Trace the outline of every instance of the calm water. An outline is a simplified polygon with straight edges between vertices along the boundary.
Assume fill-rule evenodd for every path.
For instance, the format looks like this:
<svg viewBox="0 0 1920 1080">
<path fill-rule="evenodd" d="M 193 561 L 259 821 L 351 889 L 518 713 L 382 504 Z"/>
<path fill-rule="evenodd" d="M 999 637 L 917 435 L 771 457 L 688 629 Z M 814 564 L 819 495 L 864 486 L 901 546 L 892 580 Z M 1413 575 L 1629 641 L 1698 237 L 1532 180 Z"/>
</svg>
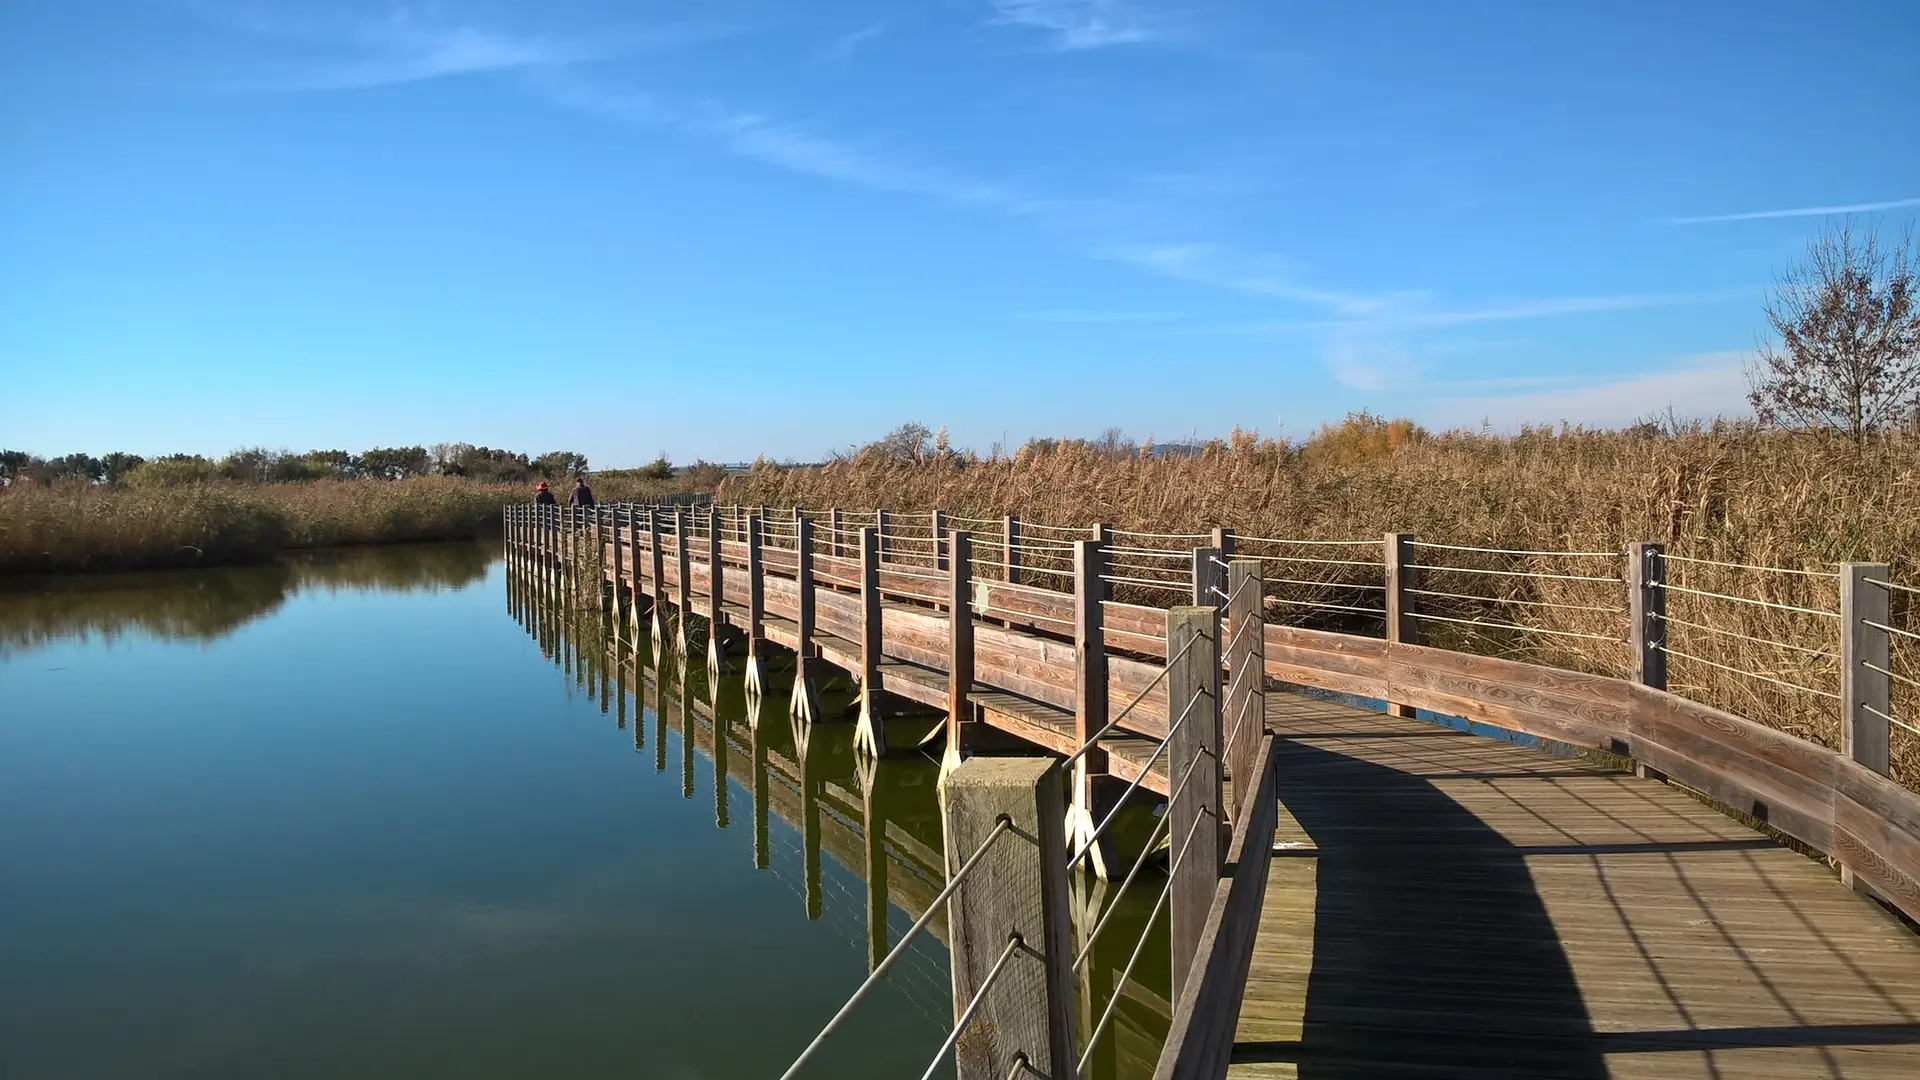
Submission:
<svg viewBox="0 0 1920 1080">
<path fill-rule="evenodd" d="M 0 1078 L 178 1077 L 776 1077 L 939 888 L 940 832 L 932 762 L 909 757 L 858 768 L 845 724 L 816 725 L 799 753 L 783 706 L 752 724 L 738 680 L 658 670 L 628 642 L 609 641 L 591 615 L 535 604 L 505 577 L 494 545 L 393 548 L 254 568 L 81 581 L 0 596 Z M 945 947 L 928 936 L 817 1064 L 818 1077 L 917 1077 L 951 1023 Z M 1165 1032 L 1165 944 L 1155 942 L 1096 1061 L 1101 1075 L 1135 1075 Z M 1087 987 L 1103 1006 L 1141 924 L 1124 911 L 1096 954 Z M 1097 912 L 1101 888 L 1079 882 L 1076 902 Z"/>
</svg>

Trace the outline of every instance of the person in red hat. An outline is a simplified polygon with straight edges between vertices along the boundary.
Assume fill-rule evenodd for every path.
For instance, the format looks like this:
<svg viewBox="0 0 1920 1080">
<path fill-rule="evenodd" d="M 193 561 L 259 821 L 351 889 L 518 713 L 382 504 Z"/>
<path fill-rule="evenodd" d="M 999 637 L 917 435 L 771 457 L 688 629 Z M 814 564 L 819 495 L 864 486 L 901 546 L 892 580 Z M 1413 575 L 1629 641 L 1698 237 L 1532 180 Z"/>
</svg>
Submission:
<svg viewBox="0 0 1920 1080">
<path fill-rule="evenodd" d="M 541 479 L 536 486 L 535 505 L 552 506 L 557 505 L 556 498 L 550 490 L 547 481 Z"/>
</svg>

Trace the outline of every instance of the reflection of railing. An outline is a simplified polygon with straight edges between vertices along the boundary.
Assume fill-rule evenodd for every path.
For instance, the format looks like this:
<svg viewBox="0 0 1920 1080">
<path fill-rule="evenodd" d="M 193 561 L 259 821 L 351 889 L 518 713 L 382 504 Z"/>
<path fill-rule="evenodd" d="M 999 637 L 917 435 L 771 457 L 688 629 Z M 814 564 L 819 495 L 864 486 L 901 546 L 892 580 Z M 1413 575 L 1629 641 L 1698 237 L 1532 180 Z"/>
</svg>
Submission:
<svg viewBox="0 0 1920 1080">
<path fill-rule="evenodd" d="M 1239 706 L 1270 679 L 1385 701 L 1398 716 L 1424 710 L 1636 759 L 1645 772 L 1677 781 L 1833 857 L 1845 875 L 1911 915 L 1920 915 L 1920 798 L 1887 777 L 1897 762 L 1920 762 L 1909 718 L 1920 681 L 1901 655 L 1920 635 L 1910 622 L 1909 590 L 1880 565 L 1846 564 L 1837 573 L 1668 556 L 1659 544 L 1568 552 L 1423 543 L 1406 534 L 1387 534 L 1378 560 L 1345 557 L 1379 541 L 1280 540 L 1214 531 L 1181 570 L 1157 541 L 1202 539 L 1198 534 L 1127 533 L 1002 520 L 999 547 L 969 558 L 971 532 L 939 526 L 987 521 L 931 517 L 924 534 L 884 511 L 851 515 L 829 511 L 817 582 L 810 536 L 819 516 L 794 515 L 794 559 L 761 561 L 766 614 L 821 627 L 793 638 L 803 657 L 823 655 L 860 674 L 864 695 L 881 687 L 914 697 L 914 675 L 956 679 L 964 636 L 966 684 L 930 700 L 959 703 L 1035 744 L 1072 756 L 1072 793 L 1058 862 L 1098 851 L 1089 779 L 1102 774 L 1173 796 L 1170 818 L 1194 795 L 1194 753 L 1224 761 L 1236 784 L 1233 813 L 1199 781 L 1198 809 L 1234 826 L 1226 858 L 1237 871 L 1221 881 L 1218 832 L 1175 819 L 1164 838 L 1180 837 L 1170 894 L 1178 1017 L 1164 1057 L 1213 1075 L 1239 991 L 1229 978 L 1258 908 L 1265 848 L 1248 840 L 1272 826 L 1271 755 L 1232 745 L 1260 732 Z M 1006 981 L 979 1006 L 988 1013 L 1019 984 L 1019 964 L 999 962 L 1006 938 L 980 935 L 956 912 L 955 1002 L 972 1002 L 986 973 Z M 688 562 L 682 543 L 674 574 L 627 579 L 684 608 L 704 569 L 714 613 L 734 602 L 733 577 Z M 1059 1031 L 1029 1033 L 993 1018 L 999 1048 L 1037 1060 Z M 639 552 L 640 531 L 615 515 L 589 523 L 595 537 Z M 1215 619 L 1202 673 L 1174 676 L 1196 658 L 1181 647 L 1208 629 L 1187 619 Z M 1212 885 L 1185 901 L 1178 879 L 1189 863 L 1211 867 Z M 1717 707 L 1734 694 L 1750 694 L 1772 728 Z M 1777 652 L 1825 666 L 1834 687 L 1765 657 Z M 1169 610 L 1128 589 L 1176 595 L 1183 586 L 1197 604 Z M 1193 724 L 1191 687 L 1209 688 L 1206 722 Z M 1030 1014 L 1054 1016 L 1043 987 L 1025 995 Z M 966 791 L 977 757 L 952 771 L 949 791 Z M 1183 858 L 1189 832 L 1216 852 L 1210 859 Z M 1044 891 L 1051 848 L 1040 843 L 1034 889 Z M 1068 1075 L 1073 1063 L 1049 1049 L 1047 1075 Z M 1136 699 L 1113 724 L 1107 693 Z M 999 569 L 998 580 L 973 580 L 974 563 Z M 1072 959 L 1053 949 L 1036 949 L 1050 966 Z M 1190 755 L 1180 745 L 1193 733 L 1208 737 Z M 1222 648 L 1219 601 L 1234 642 Z M 949 717 L 949 745 L 958 745 L 958 711 Z M 851 518 L 858 557 L 844 553 Z M 656 553 L 665 543 L 653 527 L 646 542 Z M 992 949 L 963 950 L 970 933 Z M 1222 714 L 1242 721 L 1220 732 Z"/>
</svg>

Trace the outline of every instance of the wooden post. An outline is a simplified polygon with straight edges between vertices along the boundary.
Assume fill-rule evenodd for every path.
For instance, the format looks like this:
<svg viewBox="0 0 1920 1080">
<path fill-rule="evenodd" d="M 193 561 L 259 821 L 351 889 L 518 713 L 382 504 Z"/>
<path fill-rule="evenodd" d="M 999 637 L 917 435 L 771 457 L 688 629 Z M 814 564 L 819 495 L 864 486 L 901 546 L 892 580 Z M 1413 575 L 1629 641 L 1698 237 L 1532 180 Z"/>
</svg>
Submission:
<svg viewBox="0 0 1920 1080">
<path fill-rule="evenodd" d="M 611 598 L 616 634 L 619 626 L 624 620 L 625 610 L 622 605 L 621 591 L 623 587 L 625 553 L 622 548 L 620 524 L 620 518 L 623 508 L 617 505 L 607 509 L 612 519 L 612 524 L 610 529 L 613 579 L 611 590 Z"/>
<path fill-rule="evenodd" d="M 831 555 L 838 557 L 843 556 L 843 549 L 841 540 L 843 528 L 841 511 L 837 506 L 830 509 L 828 518 L 829 538 L 828 550 Z"/>
<path fill-rule="evenodd" d="M 948 564 L 947 513 L 941 509 L 934 509 L 931 513 L 931 535 L 933 539 L 934 565 L 935 570 L 947 570 Z"/>
<path fill-rule="evenodd" d="M 676 585 L 676 642 L 678 654 L 684 659 L 688 654 L 690 647 L 689 623 L 692 611 L 691 600 L 690 548 L 689 539 L 691 518 L 686 507 L 683 505 L 675 508 L 676 568 L 678 579 Z"/>
<path fill-rule="evenodd" d="M 807 723 L 819 720 L 821 713 L 814 673 L 815 650 L 814 633 L 816 611 L 813 560 L 813 522 L 803 520 L 795 529 L 797 607 L 796 616 L 796 664 L 790 708 L 791 715 Z"/>
<path fill-rule="evenodd" d="M 653 644 L 656 649 L 663 647 L 665 637 L 665 623 L 664 554 L 662 544 L 661 513 L 658 507 L 650 506 L 648 510 L 648 525 L 650 552 L 650 573 L 649 578 Z"/>
<path fill-rule="evenodd" d="M 956 530 L 949 537 L 950 552 L 948 601 L 949 631 L 946 746 L 942 762 L 942 773 L 947 773 L 959 765 L 963 751 L 967 749 L 975 714 L 970 698 L 975 676 L 974 666 L 975 658 L 972 609 L 971 533 Z"/>
<path fill-rule="evenodd" d="M 708 616 L 708 667 L 711 683 L 717 683 L 717 676 L 724 668 L 724 644 L 722 631 L 725 620 L 724 607 L 724 567 L 722 551 L 722 539 L 721 513 L 718 507 L 710 507 L 708 525 L 709 591 Z M 723 740 L 716 723 L 716 743 Z"/>
<path fill-rule="evenodd" d="M 880 667 L 883 657 L 881 596 L 878 575 L 880 562 L 879 534 L 877 529 L 861 529 L 861 657 L 859 721 L 855 736 L 856 749 L 863 750 L 877 757 L 886 754 L 886 742 L 880 697 L 881 687 Z"/>
<path fill-rule="evenodd" d="M 756 515 L 750 515 L 746 521 L 747 570 L 748 580 L 748 606 L 746 635 L 745 684 L 755 699 L 749 707 L 758 710 L 758 698 L 765 690 L 762 653 L 765 630 L 764 611 L 763 520 Z"/>
<path fill-rule="evenodd" d="M 1841 636 L 1842 752 L 1856 762 L 1882 775 L 1888 774 L 1890 762 L 1890 679 L 1890 634 L 1881 628 L 1889 624 L 1889 589 L 1873 582 L 1889 582 L 1890 567 L 1884 564 L 1843 563 L 1840 578 Z"/>
<path fill-rule="evenodd" d="M 1169 666 L 1166 679 L 1171 724 L 1167 762 L 1169 785 L 1180 794 L 1168 807 L 1170 852 L 1169 910 L 1173 995 L 1177 1000 L 1192 970 L 1221 869 L 1222 847 L 1221 716 L 1217 684 L 1220 667 L 1220 621 L 1218 607 L 1199 606 L 1171 608 L 1166 619 L 1169 657 L 1186 653 Z"/>
<path fill-rule="evenodd" d="M 954 893 L 948 909 L 953 997 L 956 1015 L 975 997 L 1016 936 L 1029 955 L 1014 955 L 982 999 L 982 1003 L 955 1046 L 957 1080 L 1003 1080 L 1014 1073 L 1022 1055 L 1037 1075 L 1076 1080 L 1075 1002 L 1065 839 L 1062 829 L 1064 802 L 1060 771 L 1042 758 L 975 757 L 957 767 L 943 787 L 946 861 L 949 876 L 981 847 L 1003 819 L 1011 823 Z"/>
<path fill-rule="evenodd" d="M 1020 571 L 1020 522 L 1016 516 L 1008 515 L 1003 520 L 1003 545 L 1004 579 L 1008 584 L 1019 584 L 1021 576 Z"/>
<path fill-rule="evenodd" d="M 1257 770 L 1259 753 L 1265 729 L 1265 653 L 1263 576 L 1261 562 L 1251 559 L 1236 559 L 1229 562 L 1227 615 L 1230 635 L 1226 651 L 1227 686 L 1223 721 L 1227 729 L 1224 765 L 1233 782 L 1232 822 L 1237 829 L 1246 819 L 1250 779 Z"/>
<path fill-rule="evenodd" d="M 1412 534 L 1400 533 L 1386 533 L 1384 546 L 1385 620 L 1386 639 L 1390 643 L 1414 644 L 1418 639 L 1417 629 L 1410 615 L 1409 599 L 1406 590 L 1412 586 L 1413 571 Z M 1386 711 L 1390 716 L 1412 718 L 1417 714 L 1414 706 L 1388 700 Z"/>
<path fill-rule="evenodd" d="M 1192 559 L 1192 586 L 1191 605 L 1196 606 L 1206 606 L 1218 609 L 1224 607 L 1226 574 L 1220 549 L 1216 547 L 1200 547 L 1193 550 Z"/>
<path fill-rule="evenodd" d="M 639 510 L 630 504 L 627 509 L 629 548 L 628 571 L 630 579 L 629 610 L 631 626 L 636 633 L 641 628 L 641 550 L 640 543 Z"/>
<path fill-rule="evenodd" d="M 1086 746 L 1109 719 L 1108 667 L 1104 644 L 1103 580 L 1107 565 L 1105 545 L 1096 540 L 1074 540 L 1075 672 L 1076 677 L 1074 746 Z M 1097 746 L 1086 751 L 1075 763 L 1070 800 L 1068 836 L 1072 851 L 1087 847 L 1087 857 L 1095 874 L 1103 880 L 1110 880 L 1109 846 L 1105 839 L 1093 840 L 1095 824 L 1106 807 L 1099 802 L 1102 782 L 1108 774 L 1109 762 L 1106 752 Z"/>
<path fill-rule="evenodd" d="M 878 536 L 878 552 L 881 558 L 885 558 L 891 551 L 891 542 L 888 535 L 888 528 L 890 517 L 889 512 L 884 509 L 876 509 L 875 514 L 875 523 L 874 528 Z"/>
<path fill-rule="evenodd" d="M 1658 543 L 1641 542 L 1628 545 L 1628 554 L 1630 624 L 1629 629 L 1633 666 L 1632 679 L 1639 684 L 1662 690 L 1667 688 L 1667 656 L 1665 649 L 1667 637 L 1664 545 Z"/>
<path fill-rule="evenodd" d="M 1222 561 L 1232 560 L 1235 550 L 1235 534 L 1233 528 L 1218 528 L 1212 529 L 1211 546 L 1219 550 Z"/>
</svg>

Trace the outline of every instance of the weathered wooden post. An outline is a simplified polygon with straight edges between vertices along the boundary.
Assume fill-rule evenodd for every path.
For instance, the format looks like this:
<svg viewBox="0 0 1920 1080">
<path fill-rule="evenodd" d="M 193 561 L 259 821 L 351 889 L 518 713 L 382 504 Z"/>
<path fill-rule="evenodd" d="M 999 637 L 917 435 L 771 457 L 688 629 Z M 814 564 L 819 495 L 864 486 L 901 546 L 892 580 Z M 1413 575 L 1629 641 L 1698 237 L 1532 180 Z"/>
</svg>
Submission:
<svg viewBox="0 0 1920 1080">
<path fill-rule="evenodd" d="M 1229 637 L 1226 652 L 1227 685 L 1223 722 L 1226 726 L 1225 766 L 1233 781 L 1232 821 L 1236 827 L 1246 819 L 1251 779 L 1258 767 L 1258 755 L 1265 728 L 1265 685 L 1264 582 L 1261 562 L 1251 559 L 1236 559 L 1229 561 L 1227 618 L 1229 622 Z"/>
<path fill-rule="evenodd" d="M 710 683 L 717 683 L 719 674 L 724 668 L 724 655 L 723 627 L 725 622 L 724 601 L 724 562 L 723 558 L 721 512 L 718 507 L 710 507 L 708 534 L 709 584 L 708 621 L 708 653 L 707 660 Z M 723 741 L 716 724 L 716 742 Z"/>
<path fill-rule="evenodd" d="M 625 560 L 620 526 L 624 508 L 618 505 L 608 507 L 607 513 L 611 516 L 610 537 L 612 572 L 611 603 L 617 635 L 619 625 L 624 621 L 626 609 L 623 605 L 622 595 Z"/>
<path fill-rule="evenodd" d="M 1840 573 L 1842 752 L 1858 764 L 1886 776 L 1890 766 L 1890 669 L 1890 634 L 1883 628 L 1889 624 L 1889 590 L 1879 582 L 1890 582 L 1890 567 L 1884 564 L 1844 563 Z"/>
<path fill-rule="evenodd" d="M 931 534 L 933 542 L 934 569 L 939 570 L 946 570 L 948 566 L 948 516 L 943 509 L 934 509 L 931 513 Z"/>
<path fill-rule="evenodd" d="M 1065 808 L 1061 772 L 1046 758 L 975 757 L 959 765 L 946 777 L 943 793 L 947 869 L 950 877 L 984 845 L 992 844 L 954 893 L 948 909 L 953 997 L 956 1017 L 987 986 L 980 1005 L 954 1045 L 957 1080 L 1003 1080 L 1016 1073 L 1023 1056 L 1033 1074 L 1063 1080 L 1076 1080 L 1075 1002 L 1065 838 L 1061 825 Z"/>
<path fill-rule="evenodd" d="M 855 736 L 855 747 L 877 757 L 886 754 L 886 742 L 880 696 L 883 652 L 881 593 L 879 583 L 880 550 L 878 529 L 862 529 L 861 534 L 860 587 L 861 605 L 861 657 L 859 721 Z"/>
<path fill-rule="evenodd" d="M 972 616 L 972 578 L 971 533 L 956 530 L 949 537 L 948 601 L 949 629 L 946 747 L 942 762 L 943 775 L 958 766 L 969 744 L 974 725 L 975 710 L 970 698 L 975 676 L 974 630 Z"/>
<path fill-rule="evenodd" d="M 829 537 L 828 552 L 835 557 L 841 557 L 843 553 L 842 534 L 843 530 L 841 509 L 836 506 L 829 510 L 828 523 Z"/>
<path fill-rule="evenodd" d="M 820 719 L 821 711 L 814 671 L 815 661 L 814 629 L 816 613 L 812 522 L 803 520 L 795 530 L 797 608 L 796 613 L 796 664 L 790 708 L 791 715 L 809 724 Z"/>
<path fill-rule="evenodd" d="M 888 534 L 890 517 L 889 511 L 885 509 L 876 509 L 874 513 L 874 528 L 878 537 L 878 551 L 881 558 L 885 558 L 891 551 L 891 541 Z"/>
<path fill-rule="evenodd" d="M 1633 663 L 1632 680 L 1642 685 L 1663 690 L 1667 688 L 1665 557 L 1662 543 L 1638 542 L 1628 546 L 1629 637 Z"/>
<path fill-rule="evenodd" d="M 763 520 L 756 515 L 750 515 L 746 522 L 748 601 L 746 636 L 745 683 L 754 700 L 749 706 L 757 711 L 759 695 L 764 693 L 763 649 L 765 608 L 763 546 Z"/>
<path fill-rule="evenodd" d="M 648 506 L 648 527 L 650 554 L 650 567 L 649 580 L 652 623 L 652 642 L 655 649 L 664 649 L 666 629 L 665 617 L 666 597 L 664 585 L 664 553 L 662 539 L 661 512 L 658 506 Z"/>
<path fill-rule="evenodd" d="M 675 508 L 676 568 L 676 647 L 684 668 L 684 660 L 690 652 L 691 586 L 690 555 L 690 516 L 686 507 L 682 505 Z"/>
<path fill-rule="evenodd" d="M 1105 545 L 1096 540 L 1074 540 L 1075 677 L 1076 681 L 1074 735 L 1075 747 L 1086 747 L 1109 719 L 1108 666 L 1104 643 L 1104 613 L 1101 596 L 1107 562 Z M 1106 752 L 1095 744 L 1075 762 L 1066 833 L 1073 850 L 1086 849 L 1086 855 L 1097 877 L 1109 880 L 1111 869 L 1107 840 L 1094 838 L 1095 823 L 1106 808 L 1099 801 L 1110 764 Z"/>
<path fill-rule="evenodd" d="M 1004 580 L 1009 584 L 1019 584 L 1021 579 L 1020 568 L 1020 522 L 1016 516 L 1008 515 L 1003 519 L 1003 546 Z"/>
<path fill-rule="evenodd" d="M 1166 679 L 1171 722 L 1179 725 L 1170 730 L 1167 765 L 1170 788 L 1178 794 L 1168 808 L 1170 852 L 1169 911 L 1173 995 L 1177 1000 L 1191 971 L 1219 877 L 1224 852 L 1221 769 L 1222 720 L 1217 686 L 1220 667 L 1220 620 L 1218 607 L 1199 606 L 1171 608 L 1166 619 L 1168 655 L 1181 657 L 1169 665 Z"/>
<path fill-rule="evenodd" d="M 629 504 L 627 508 L 627 528 L 629 544 L 628 571 L 630 579 L 629 612 L 631 627 L 637 633 L 642 626 L 641 617 L 642 590 L 641 585 L 641 553 L 639 508 Z"/>
<path fill-rule="evenodd" d="M 1220 549 L 1216 547 L 1198 547 L 1193 550 L 1191 562 L 1192 578 L 1191 605 L 1196 606 L 1208 606 L 1218 609 L 1224 606 L 1226 576 Z"/>
<path fill-rule="evenodd" d="M 1390 643 L 1415 644 L 1418 640 L 1417 628 L 1412 618 L 1407 590 L 1413 586 L 1413 535 L 1405 533 L 1386 533 L 1384 547 L 1385 621 L 1386 640 Z M 1416 715 L 1415 707 L 1404 703 L 1388 700 L 1386 710 L 1389 716 L 1412 718 Z"/>
<path fill-rule="evenodd" d="M 1230 528 L 1217 527 L 1212 530 L 1211 545 L 1220 552 L 1220 557 L 1223 561 L 1231 560 L 1235 552 L 1235 535 L 1234 530 Z"/>
</svg>

